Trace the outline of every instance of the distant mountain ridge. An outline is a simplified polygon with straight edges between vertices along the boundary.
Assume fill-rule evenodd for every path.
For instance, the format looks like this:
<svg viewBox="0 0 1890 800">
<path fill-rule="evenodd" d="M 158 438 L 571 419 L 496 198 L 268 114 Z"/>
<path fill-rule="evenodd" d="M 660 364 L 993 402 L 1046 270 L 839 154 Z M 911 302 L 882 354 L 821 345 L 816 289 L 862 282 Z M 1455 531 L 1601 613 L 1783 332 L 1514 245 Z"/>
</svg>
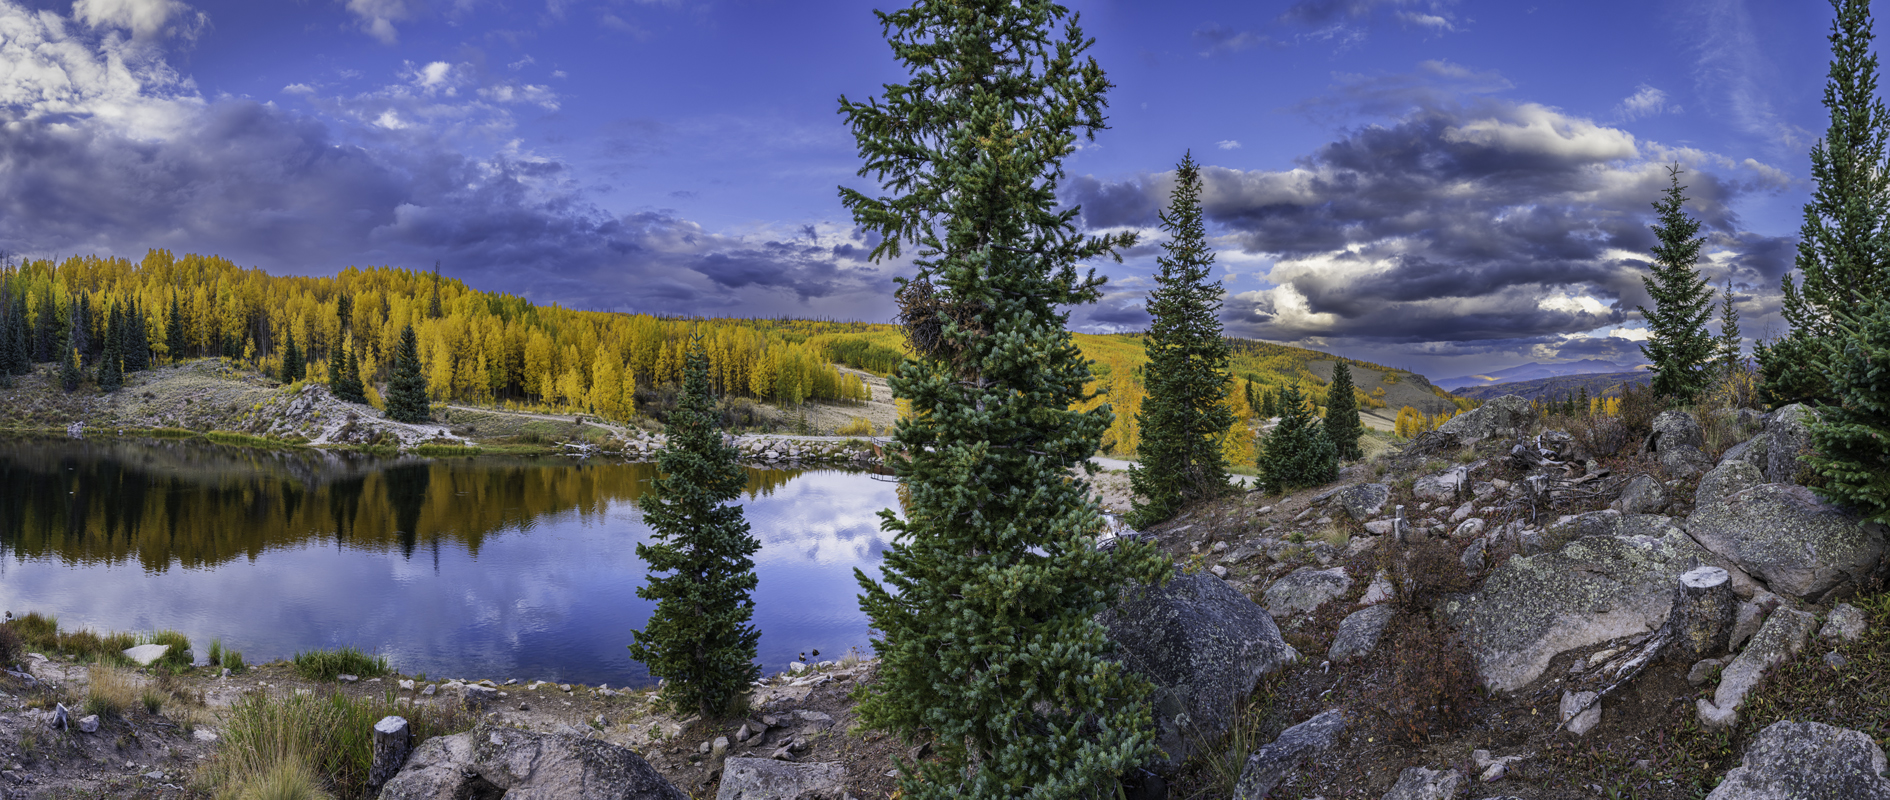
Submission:
<svg viewBox="0 0 1890 800">
<path fill-rule="evenodd" d="M 1578 361 L 1549 364 L 1535 362 L 1484 373 L 1446 378 L 1435 381 L 1434 385 L 1452 392 L 1466 388 L 1578 375 L 1634 372 L 1643 369 L 1643 365 L 1622 364 L 1598 359 L 1583 359 Z"/>
<path fill-rule="evenodd" d="M 1455 390 L 1456 395 L 1477 400 L 1486 400 L 1512 394 L 1528 399 L 1562 400 L 1572 394 L 1578 394 L 1585 388 L 1590 397 L 1607 397 L 1620 396 L 1625 386 L 1632 385 L 1643 388 L 1650 383 L 1654 373 L 1645 369 L 1621 372 L 1566 375 L 1533 380 L 1508 382 L 1476 386 Z"/>
</svg>

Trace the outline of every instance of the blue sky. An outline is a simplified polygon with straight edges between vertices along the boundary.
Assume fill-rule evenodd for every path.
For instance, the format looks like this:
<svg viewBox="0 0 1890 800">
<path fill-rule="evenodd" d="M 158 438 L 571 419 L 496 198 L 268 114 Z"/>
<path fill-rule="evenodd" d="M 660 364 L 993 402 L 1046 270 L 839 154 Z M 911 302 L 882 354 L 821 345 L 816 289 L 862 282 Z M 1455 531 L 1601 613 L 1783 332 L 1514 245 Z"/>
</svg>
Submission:
<svg viewBox="0 0 1890 800">
<path fill-rule="evenodd" d="M 672 314 L 890 319 L 892 281 L 906 266 L 869 261 L 835 186 L 863 187 L 855 145 L 836 112 L 840 95 L 861 100 L 902 79 L 868 3 L 662 0 L 78 0 L 0 0 L 0 248 L 31 257 L 94 252 L 138 256 L 150 247 L 219 254 L 278 273 L 327 274 L 353 264 L 442 269 L 475 285 L 575 307 Z M 1228 296 L 1224 319 L 1230 333 L 1334 351 L 1445 377 L 1521 363 L 1595 357 L 1636 362 L 1651 207 L 1677 160 L 1709 239 L 1704 271 L 1718 285 L 1731 278 L 1747 338 L 1784 333 L 1777 302 L 1808 192 L 1808 151 L 1828 125 L 1821 103 L 1831 11 L 1824 3 L 1717 0 L 1557 3 L 1420 0 L 1303 0 L 1299 2 L 1073 2 L 1111 80 L 1110 127 L 1071 158 L 1064 194 L 1089 229 L 1144 232 L 1124 264 L 1098 265 L 1112 279 L 1105 300 L 1071 315 L 1079 331 L 1139 330 L 1173 164 L 1190 148 L 1206 169 L 1205 203 Z"/>
</svg>

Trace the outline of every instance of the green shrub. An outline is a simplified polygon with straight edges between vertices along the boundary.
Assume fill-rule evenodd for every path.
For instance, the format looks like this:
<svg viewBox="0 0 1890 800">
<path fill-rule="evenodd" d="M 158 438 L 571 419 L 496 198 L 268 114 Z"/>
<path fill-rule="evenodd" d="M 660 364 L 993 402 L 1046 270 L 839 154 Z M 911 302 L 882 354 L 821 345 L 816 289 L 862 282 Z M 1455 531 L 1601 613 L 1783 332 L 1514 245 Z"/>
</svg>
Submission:
<svg viewBox="0 0 1890 800">
<path fill-rule="evenodd" d="M 389 671 L 388 664 L 384 657 L 370 655 L 352 647 L 343 647 L 333 650 L 299 652 L 292 657 L 292 666 L 299 675 L 310 680 L 333 680 L 341 674 L 369 677 L 383 675 Z"/>
<path fill-rule="evenodd" d="M 222 664 L 234 674 L 239 674 L 244 672 L 248 669 L 243 656 L 240 651 L 225 649 L 222 654 Z"/>
<path fill-rule="evenodd" d="M 45 650 L 58 650 L 58 625 L 56 617 L 45 615 L 38 612 L 31 612 L 26 615 L 13 620 L 6 625 L 19 636 L 20 640 L 29 648 Z"/>
<path fill-rule="evenodd" d="M 1264 439 L 1257 462 L 1263 487 L 1268 493 L 1278 493 L 1304 487 L 1323 485 L 1337 479 L 1338 450 L 1325 433 L 1324 428 L 1305 407 L 1303 398 L 1295 385 L 1288 385 L 1282 392 L 1282 415 L 1280 421 Z"/>
<path fill-rule="evenodd" d="M 153 665 L 161 669 L 176 670 L 189 669 L 192 665 L 189 639 L 182 633 L 166 630 L 147 636 L 144 643 L 164 645 L 169 647 L 165 654 Z"/>
<path fill-rule="evenodd" d="M 223 646 L 220 639 L 212 639 L 208 651 L 207 660 L 209 665 L 214 666 L 221 666 L 223 662 Z"/>
</svg>

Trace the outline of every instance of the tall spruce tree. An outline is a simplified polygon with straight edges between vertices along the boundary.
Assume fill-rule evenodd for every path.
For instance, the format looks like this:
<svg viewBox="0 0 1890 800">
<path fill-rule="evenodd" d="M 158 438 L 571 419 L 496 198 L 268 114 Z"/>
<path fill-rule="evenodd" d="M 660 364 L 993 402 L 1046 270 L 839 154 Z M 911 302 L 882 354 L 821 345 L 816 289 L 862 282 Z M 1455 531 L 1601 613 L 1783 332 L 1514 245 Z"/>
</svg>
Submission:
<svg viewBox="0 0 1890 800">
<path fill-rule="evenodd" d="M 1701 223 L 1684 213 L 1685 189 L 1677 180 L 1682 171 L 1677 164 L 1668 167 L 1671 182 L 1665 198 L 1654 203 L 1660 223 L 1651 227 L 1659 241 L 1654 250 L 1653 276 L 1641 278 L 1656 309 L 1639 308 L 1648 322 L 1648 339 L 1640 348 L 1652 362 L 1655 373 L 1652 389 L 1658 394 L 1690 403 L 1703 392 L 1711 377 L 1707 366 L 1715 357 L 1715 346 L 1705 325 L 1713 293 L 1696 267 L 1704 239 L 1696 237 Z"/>
<path fill-rule="evenodd" d="M 285 344 L 280 369 L 280 377 L 283 383 L 292 383 L 302 379 L 305 375 L 303 359 L 292 335 L 285 335 Z"/>
<path fill-rule="evenodd" d="M 83 373 L 78 356 L 79 351 L 70 330 L 61 363 L 60 378 L 62 388 L 68 392 L 76 390 L 81 384 L 83 377 Z"/>
<path fill-rule="evenodd" d="M 1720 317 L 1720 333 L 1715 340 L 1715 359 L 1723 374 L 1730 375 L 1738 368 L 1742 357 L 1742 338 L 1738 322 L 1739 317 L 1733 292 L 1731 278 L 1728 276 L 1723 292 Z"/>
<path fill-rule="evenodd" d="M 172 363 L 181 362 L 186 356 L 185 351 L 187 347 L 181 305 L 174 292 L 166 322 L 166 348 L 168 357 Z"/>
<path fill-rule="evenodd" d="M 1354 393 L 1354 384 L 1349 367 L 1344 361 L 1338 361 L 1334 368 L 1334 375 L 1328 391 L 1328 402 L 1324 428 L 1335 447 L 1339 460 L 1354 460 L 1364 457 L 1358 440 L 1365 434 L 1360 418 L 1357 399 Z"/>
<path fill-rule="evenodd" d="M 70 341 L 79 355 L 81 368 L 90 363 L 95 352 L 92 331 L 94 324 L 89 294 L 81 291 L 74 300 L 72 318 L 70 325 Z"/>
<path fill-rule="evenodd" d="M 29 363 L 20 335 L 26 325 L 24 318 L 23 303 L 16 304 L 11 280 L 0 280 L 0 377 L 23 374 L 28 371 Z"/>
<path fill-rule="evenodd" d="M 1128 469 L 1136 499 L 1130 521 L 1137 528 L 1168 519 L 1184 504 L 1224 494 L 1229 487 L 1221 440 L 1235 418 L 1224 400 L 1230 355 L 1218 317 L 1222 292 L 1220 282 L 1208 280 L 1214 256 L 1208 244 L 1199 199 L 1202 186 L 1197 166 L 1188 152 L 1178 166 L 1170 206 L 1160 214 L 1162 228 L 1171 235 L 1157 260 L 1156 287 L 1146 302 L 1152 321 L 1145 342 L 1149 361 L 1144 371 L 1147 394 L 1137 418 L 1140 428 L 1139 462 Z"/>
<path fill-rule="evenodd" d="M 428 421 L 430 414 L 427 386 L 417 348 L 417 340 L 412 326 L 408 325 L 403 330 L 396 350 L 385 398 L 386 412 L 389 418 L 402 422 L 415 423 Z"/>
<path fill-rule="evenodd" d="M 1831 385 L 1825 364 L 1837 333 L 1834 311 L 1864 307 L 1870 300 L 1890 294 L 1890 163 L 1886 163 L 1886 143 L 1890 138 L 1890 112 L 1877 94 L 1878 58 L 1872 51 L 1873 25 L 1868 0 L 1831 0 L 1836 15 L 1829 38 L 1832 54 L 1822 101 L 1831 116 L 1827 133 L 1811 150 L 1812 199 L 1806 204 L 1794 263 L 1804 282 L 1800 286 L 1789 273 L 1782 277 L 1783 300 L 1780 312 L 1792 329 L 1787 336 L 1754 349 L 1763 376 L 1762 397 L 1773 406 L 1799 402 L 1833 403 L 1840 391 Z"/>
<path fill-rule="evenodd" d="M 150 366 L 150 347 L 148 327 L 142 306 L 134 300 L 129 303 L 129 308 L 126 314 L 126 328 L 123 348 L 125 371 L 129 373 L 148 370 Z"/>
<path fill-rule="evenodd" d="M 1322 425 L 1307 407 L 1306 399 L 1294 384 L 1290 384 L 1280 392 L 1278 401 L 1280 421 L 1264 439 L 1256 461 L 1261 485 L 1266 492 L 1280 493 L 1303 487 L 1323 485 L 1337 479 L 1338 451 Z"/>
<path fill-rule="evenodd" d="M 1827 379 L 1838 395 L 1838 402 L 1822 409 L 1818 419 L 1810 427 L 1813 453 L 1807 460 L 1827 481 L 1815 491 L 1825 499 L 1857 509 L 1868 519 L 1890 526 L 1890 297 L 1878 297 L 1863 301 L 1860 309 L 1832 309 L 1832 326 L 1835 332 L 1827 359 Z"/>
<path fill-rule="evenodd" d="M 667 446 L 658 456 L 658 475 L 637 503 L 653 533 L 654 544 L 637 544 L 636 553 L 648 565 L 649 579 L 636 595 L 658 603 L 644 629 L 633 633 L 632 657 L 648 666 L 651 674 L 667 680 L 663 695 L 673 706 L 709 719 L 728 713 L 761 673 L 755 662 L 759 632 L 750 622 L 754 606 L 751 594 L 757 583 L 752 556 L 761 548 L 736 502 L 747 482 L 738 451 L 724 441 L 710 387 L 708 356 L 699 334 L 692 338 L 684 362 L 683 397 L 666 422 Z"/>
<path fill-rule="evenodd" d="M 103 350 L 97 362 L 97 382 L 101 391 L 109 393 L 122 388 L 124 376 L 123 366 L 124 332 L 123 316 L 120 305 L 114 304 L 108 314 Z"/>
<path fill-rule="evenodd" d="M 331 349 L 331 356 L 329 369 L 330 391 L 341 400 L 354 403 L 366 403 L 365 387 L 359 373 L 359 365 L 352 348 L 347 347 L 345 341 Z"/>
<path fill-rule="evenodd" d="M 47 363 L 60 360 L 61 344 L 65 339 L 58 327 L 58 316 L 55 309 L 56 303 L 53 295 L 49 289 L 43 292 L 35 322 L 33 359 L 35 363 Z"/>
<path fill-rule="evenodd" d="M 870 175 L 895 195 L 876 198 L 842 187 L 842 199 L 862 227 L 883 237 L 872 257 L 898 256 L 904 243 L 917 244 L 916 274 L 897 295 L 913 355 L 890 378 L 895 396 L 911 405 L 895 434 L 905 514 L 882 513 L 882 527 L 894 536 L 882 563 L 883 585 L 856 571 L 880 659 L 879 680 L 860 689 L 857 710 L 864 724 L 910 737 L 927 728 L 937 739 L 938 759 L 898 765 L 907 798 L 1084 797 L 1114 793 L 1116 776 L 1154 753 L 1144 682 L 1107 657 L 1112 646 L 1095 617 L 1122 586 L 1161 580 L 1170 570 L 1154 550 L 1139 541 L 1100 551 L 1094 544 L 1104 522 L 1084 480 L 1070 480 L 1070 471 L 1092 455 L 1113 417 L 1108 409 L 1075 410 L 1091 373 L 1065 326 L 1068 305 L 1095 301 L 1102 281 L 1075 266 L 1133 243 L 1133 235 L 1085 237 L 1074 228 L 1079 209 L 1060 207 L 1057 190 L 1076 140 L 1102 127 L 1106 80 L 1072 14 L 1045 0 L 920 0 L 909 9 L 877 14 L 893 50 L 912 78 L 867 103 L 839 102 Z"/>
</svg>

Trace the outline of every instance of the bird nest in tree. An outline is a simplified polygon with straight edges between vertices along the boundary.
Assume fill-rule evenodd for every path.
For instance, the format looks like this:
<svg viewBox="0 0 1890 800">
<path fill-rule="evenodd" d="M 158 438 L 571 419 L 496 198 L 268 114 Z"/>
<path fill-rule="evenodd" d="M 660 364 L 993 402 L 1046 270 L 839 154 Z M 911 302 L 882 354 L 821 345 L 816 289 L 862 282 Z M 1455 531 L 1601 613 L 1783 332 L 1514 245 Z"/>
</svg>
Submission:
<svg viewBox="0 0 1890 800">
<path fill-rule="evenodd" d="M 929 280 L 923 278 L 906 283 L 894 296 L 900 308 L 899 316 L 909 345 L 914 352 L 923 358 L 950 363 L 958 363 L 966 353 L 968 341 L 986 335 L 981 318 L 986 306 L 981 303 L 956 301 L 938 290 Z M 948 336 L 945 331 L 948 322 L 960 330 L 959 336 Z"/>
</svg>

